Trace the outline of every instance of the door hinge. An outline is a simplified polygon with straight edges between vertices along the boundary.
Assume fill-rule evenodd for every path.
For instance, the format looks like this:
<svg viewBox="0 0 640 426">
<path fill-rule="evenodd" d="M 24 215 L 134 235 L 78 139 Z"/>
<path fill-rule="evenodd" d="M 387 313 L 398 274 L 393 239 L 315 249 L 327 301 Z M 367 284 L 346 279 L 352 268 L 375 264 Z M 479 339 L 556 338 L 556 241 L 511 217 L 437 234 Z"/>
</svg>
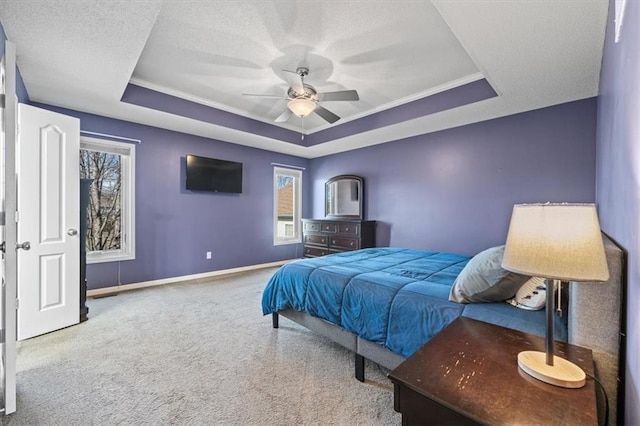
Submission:
<svg viewBox="0 0 640 426">
<path fill-rule="evenodd" d="M 17 212 L 16 210 L 15 215 L 15 221 L 16 223 L 19 222 L 20 219 L 19 218 L 20 215 L 18 210 Z"/>
<path fill-rule="evenodd" d="M 16 298 L 16 310 L 20 309 L 19 308 L 19 300 L 20 299 Z"/>
<path fill-rule="evenodd" d="M 4 94 L 0 94 L 0 108 L 4 109 L 6 106 L 6 95 Z"/>
</svg>

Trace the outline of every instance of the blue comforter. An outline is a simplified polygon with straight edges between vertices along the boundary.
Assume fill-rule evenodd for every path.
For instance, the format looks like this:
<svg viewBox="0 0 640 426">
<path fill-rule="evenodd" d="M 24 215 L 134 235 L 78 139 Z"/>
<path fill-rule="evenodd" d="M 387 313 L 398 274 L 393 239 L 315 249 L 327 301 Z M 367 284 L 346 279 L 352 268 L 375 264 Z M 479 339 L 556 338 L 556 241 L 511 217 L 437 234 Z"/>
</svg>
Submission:
<svg viewBox="0 0 640 426">
<path fill-rule="evenodd" d="M 271 279 L 263 292 L 262 308 L 264 315 L 286 309 L 294 309 L 326 320 L 370 341 L 383 345 L 395 353 L 407 357 L 462 313 L 465 305 L 448 301 L 449 291 L 455 279 L 469 260 L 467 256 L 439 252 L 392 248 L 372 248 L 298 261 L 284 265 Z"/>
</svg>

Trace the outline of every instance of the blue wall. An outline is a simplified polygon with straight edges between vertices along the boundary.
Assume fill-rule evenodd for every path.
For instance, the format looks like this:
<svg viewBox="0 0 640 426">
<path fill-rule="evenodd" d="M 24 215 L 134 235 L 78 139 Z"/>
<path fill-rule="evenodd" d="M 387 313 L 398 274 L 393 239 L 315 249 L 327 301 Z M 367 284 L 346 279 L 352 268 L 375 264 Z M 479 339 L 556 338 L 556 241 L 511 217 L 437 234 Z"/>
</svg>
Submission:
<svg viewBox="0 0 640 426">
<path fill-rule="evenodd" d="M 602 229 L 627 250 L 627 340 L 625 382 L 625 425 L 640 425 L 640 312 L 638 308 L 640 299 L 640 14 L 640 3 L 627 0 L 620 42 L 614 43 L 614 1 L 611 0 L 601 73 L 598 104 L 597 163 L 597 189 L 596 196 L 599 206 L 599 213 Z"/>
<path fill-rule="evenodd" d="M 293 258 L 301 254 L 299 245 L 273 247 L 272 242 L 272 161 L 306 167 L 305 179 L 304 217 L 323 217 L 324 180 L 337 174 L 350 173 L 364 175 L 367 218 L 379 221 L 377 245 L 424 248 L 473 254 L 489 246 L 504 243 L 512 205 L 521 202 L 557 201 L 593 202 L 595 198 L 595 130 L 596 100 L 589 99 L 312 160 L 308 160 L 44 105 L 36 105 L 80 118 L 82 130 L 119 135 L 143 140 L 137 148 L 136 198 L 136 260 L 116 263 L 94 264 L 88 267 L 89 288 L 146 281 Z M 244 193 L 240 195 L 187 193 L 184 189 L 184 158 L 187 153 L 244 162 Z M 205 251 L 213 251 L 213 261 L 205 260 Z"/>
<path fill-rule="evenodd" d="M 308 167 L 308 160 L 204 138 L 54 107 L 35 104 L 37 106 L 80 118 L 82 130 L 109 134 L 143 140 L 136 148 L 136 260 L 88 265 L 88 288 L 95 288 L 160 279 L 301 257 L 301 245 L 273 246 L 273 162 Z M 192 193 L 184 189 L 185 172 L 184 167 L 186 153 L 234 161 L 243 162 L 243 194 Z M 205 251 L 213 251 L 213 260 L 205 259 Z M 303 205 L 310 205 L 309 195 Z M 310 194 L 306 184 L 305 194 Z"/>
<path fill-rule="evenodd" d="M 120 135 L 144 140 L 137 148 L 136 194 L 137 258 L 133 261 L 90 265 L 88 275 L 90 289 L 118 284 L 118 267 L 121 284 L 145 281 L 292 258 L 300 255 L 299 245 L 272 247 L 272 202 L 271 161 L 308 167 L 304 180 L 306 193 L 304 217 L 323 217 L 324 180 L 338 174 L 351 173 L 365 176 L 366 217 L 379 221 L 377 245 L 422 248 L 471 254 L 504 241 L 513 203 L 556 201 L 591 202 L 595 201 L 595 131 L 596 99 L 589 99 L 312 160 L 307 160 L 48 106 L 40 106 L 80 118 L 82 130 Z M 184 192 L 184 156 L 188 153 L 245 162 L 245 193 L 241 196 L 218 194 L 192 194 Z M 214 261 L 206 261 L 204 251 L 214 251 Z"/>
<path fill-rule="evenodd" d="M 378 221 L 376 244 L 474 254 L 488 247 L 504 243 L 513 204 L 529 202 L 595 202 L 595 138 L 596 98 L 580 101 L 492 120 L 312 160 L 310 167 L 313 190 L 312 214 L 317 217 L 324 216 L 323 184 L 330 176 L 342 174 L 356 174 L 365 177 L 366 217 Z"/>
</svg>

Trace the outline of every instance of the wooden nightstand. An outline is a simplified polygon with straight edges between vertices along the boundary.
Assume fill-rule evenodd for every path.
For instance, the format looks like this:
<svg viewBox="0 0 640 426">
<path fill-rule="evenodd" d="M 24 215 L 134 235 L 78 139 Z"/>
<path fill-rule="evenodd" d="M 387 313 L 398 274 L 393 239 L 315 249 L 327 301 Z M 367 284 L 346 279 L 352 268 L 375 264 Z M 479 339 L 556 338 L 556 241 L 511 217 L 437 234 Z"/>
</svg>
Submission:
<svg viewBox="0 0 640 426">
<path fill-rule="evenodd" d="M 402 425 L 425 424 L 475 424 L 508 425 L 519 424 L 552 425 L 568 424 L 597 425 L 597 410 L 594 380 L 588 377 L 585 387 L 578 389 L 566 389 L 543 383 L 525 374 L 517 367 L 517 354 L 523 350 L 544 350 L 544 338 L 471 319 L 459 317 L 388 375 L 394 384 L 394 409 L 402 414 Z M 589 375 L 593 375 L 593 364 L 591 350 L 556 341 L 555 354 L 573 361 Z"/>
</svg>

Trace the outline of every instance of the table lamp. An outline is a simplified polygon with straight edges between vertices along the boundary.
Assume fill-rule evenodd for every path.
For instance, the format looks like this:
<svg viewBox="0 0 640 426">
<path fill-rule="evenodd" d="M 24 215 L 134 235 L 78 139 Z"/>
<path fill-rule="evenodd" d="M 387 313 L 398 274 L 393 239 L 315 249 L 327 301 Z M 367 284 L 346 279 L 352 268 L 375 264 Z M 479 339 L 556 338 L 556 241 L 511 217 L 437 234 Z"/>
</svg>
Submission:
<svg viewBox="0 0 640 426">
<path fill-rule="evenodd" d="M 574 281 L 578 282 L 607 281 L 609 275 L 595 204 L 548 204 L 518 204 L 514 205 L 504 252 L 502 267 L 512 272 L 545 278 L 546 292 L 546 323 L 545 352 L 533 351 L 523 351 L 518 354 L 518 365 L 523 371 L 541 381 L 565 388 L 581 388 L 585 382 L 585 373 L 581 368 L 565 359 L 554 355 L 554 290 L 557 281 Z"/>
</svg>

